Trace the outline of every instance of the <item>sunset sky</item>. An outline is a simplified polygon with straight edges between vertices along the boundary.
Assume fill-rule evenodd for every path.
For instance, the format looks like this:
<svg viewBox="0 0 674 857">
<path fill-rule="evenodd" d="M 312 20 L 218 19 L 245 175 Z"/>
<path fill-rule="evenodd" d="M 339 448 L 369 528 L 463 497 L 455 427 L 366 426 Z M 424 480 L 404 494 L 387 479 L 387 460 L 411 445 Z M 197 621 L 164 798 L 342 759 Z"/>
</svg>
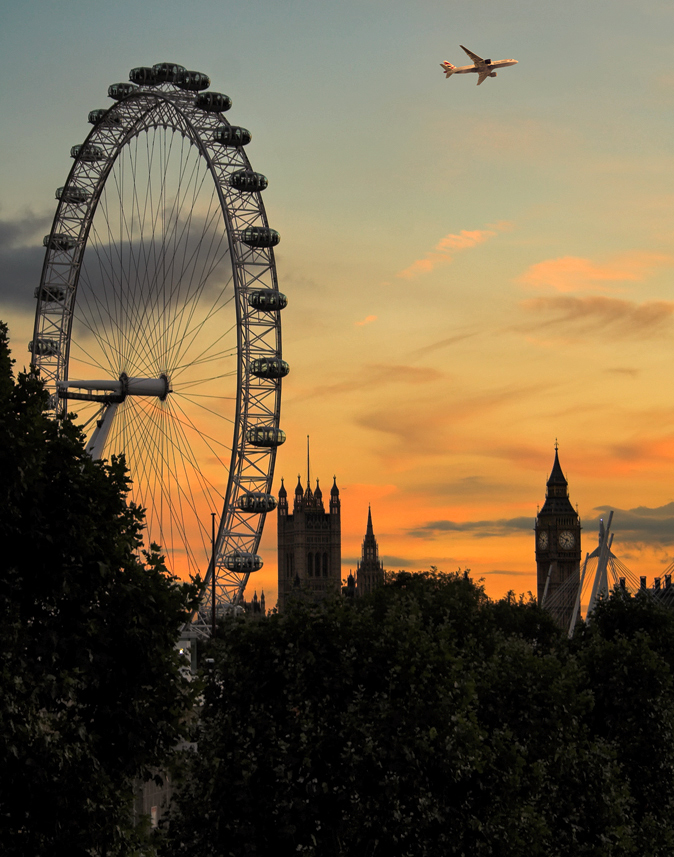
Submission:
<svg viewBox="0 0 674 857">
<path fill-rule="evenodd" d="M 659 0 L 492 1 L 479 4 L 442 0 L 301 0 L 90 2 L 67 0 L 52 5 L 29 0 L 7 6 L 0 41 L 3 88 L 0 220 L 0 298 L 18 363 L 26 362 L 42 255 L 41 242 L 54 214 L 54 191 L 70 169 L 69 148 L 87 135 L 86 112 L 108 104 L 107 84 L 127 78 L 130 67 L 170 60 L 209 74 L 213 89 L 229 94 L 235 104 L 227 117 L 254 132 L 248 153 L 254 166 L 270 178 L 264 199 L 270 223 L 282 236 L 276 255 L 281 290 L 290 298 L 283 316 L 283 349 L 292 371 L 284 383 L 281 425 L 289 437 L 278 456 L 275 491 L 284 475 L 289 489 L 306 470 L 306 435 L 311 435 L 312 470 L 326 490 L 336 474 L 342 501 L 344 575 L 356 566 L 370 502 L 382 558 L 387 569 L 470 568 L 492 596 L 535 589 L 533 523 L 554 458 L 554 441 L 584 526 L 583 554 L 596 546 L 596 519 L 614 508 L 614 551 L 635 574 L 658 575 L 674 556 L 674 127 L 674 6 Z M 477 88 L 474 75 L 444 78 L 439 63 L 467 64 L 460 42 L 482 56 L 520 61 Z M 270 515 L 260 551 L 266 563 L 250 590 L 264 588 L 269 604 L 276 599 L 275 515 Z"/>
</svg>

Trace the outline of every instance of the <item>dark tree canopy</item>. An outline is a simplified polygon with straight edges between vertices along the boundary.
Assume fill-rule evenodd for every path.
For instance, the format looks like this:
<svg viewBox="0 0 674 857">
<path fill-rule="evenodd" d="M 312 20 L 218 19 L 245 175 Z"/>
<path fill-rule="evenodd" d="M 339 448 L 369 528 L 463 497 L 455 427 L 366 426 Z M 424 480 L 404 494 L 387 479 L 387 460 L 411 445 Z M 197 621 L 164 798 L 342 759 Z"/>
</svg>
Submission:
<svg viewBox="0 0 674 857">
<path fill-rule="evenodd" d="M 427 855 L 540 855 L 546 857 L 577 855 L 672 855 L 674 823 L 671 792 L 674 758 L 671 664 L 674 659 L 674 617 L 648 602 L 618 593 L 598 608 L 594 620 L 571 644 L 534 602 L 510 596 L 496 603 L 465 576 L 429 572 L 415 575 L 400 573 L 370 597 L 311 608 L 302 605 L 260 621 L 234 620 L 222 624 L 207 656 L 212 658 L 199 737 L 199 752 L 192 755 L 182 791 L 176 801 L 165 847 L 169 855 Z"/>
<path fill-rule="evenodd" d="M 128 479 L 123 459 L 114 459 L 108 464 L 93 461 L 85 454 L 81 432 L 70 419 L 56 421 L 45 412 L 47 395 L 37 377 L 23 373 L 13 379 L 5 325 L 0 325 L 0 673 L 0 840 L 3 854 L 131 854 L 141 840 L 130 814 L 133 777 L 147 778 L 166 762 L 183 730 L 183 720 L 193 694 L 188 681 L 181 676 L 179 658 L 174 645 L 196 589 L 171 579 L 156 548 L 141 561 L 138 556 L 143 519 L 142 511 L 127 503 Z"/>
</svg>

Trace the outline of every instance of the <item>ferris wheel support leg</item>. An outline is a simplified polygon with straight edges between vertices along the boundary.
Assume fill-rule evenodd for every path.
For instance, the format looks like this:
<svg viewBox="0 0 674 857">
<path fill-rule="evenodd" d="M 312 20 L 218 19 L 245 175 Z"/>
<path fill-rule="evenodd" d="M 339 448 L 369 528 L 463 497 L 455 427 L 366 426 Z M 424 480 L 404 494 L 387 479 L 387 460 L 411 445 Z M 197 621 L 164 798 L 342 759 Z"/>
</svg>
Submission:
<svg viewBox="0 0 674 857">
<path fill-rule="evenodd" d="M 119 402 L 110 402 L 105 404 L 90 440 L 87 445 L 85 451 L 90 455 L 92 459 L 97 460 L 101 458 L 113 421 Z"/>
</svg>

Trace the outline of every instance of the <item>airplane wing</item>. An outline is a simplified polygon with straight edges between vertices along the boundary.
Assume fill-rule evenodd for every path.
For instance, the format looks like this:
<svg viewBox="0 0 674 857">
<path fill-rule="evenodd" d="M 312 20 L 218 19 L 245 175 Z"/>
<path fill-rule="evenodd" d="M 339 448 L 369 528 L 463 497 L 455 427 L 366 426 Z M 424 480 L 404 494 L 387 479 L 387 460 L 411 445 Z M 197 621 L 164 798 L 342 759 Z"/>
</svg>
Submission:
<svg viewBox="0 0 674 857">
<path fill-rule="evenodd" d="M 488 68 L 484 70 L 479 72 L 478 77 L 477 85 L 479 86 L 490 74 L 490 70 Z"/>
<path fill-rule="evenodd" d="M 473 61 L 476 65 L 480 65 L 484 64 L 485 60 L 462 45 L 460 46 L 464 51 Z"/>
</svg>

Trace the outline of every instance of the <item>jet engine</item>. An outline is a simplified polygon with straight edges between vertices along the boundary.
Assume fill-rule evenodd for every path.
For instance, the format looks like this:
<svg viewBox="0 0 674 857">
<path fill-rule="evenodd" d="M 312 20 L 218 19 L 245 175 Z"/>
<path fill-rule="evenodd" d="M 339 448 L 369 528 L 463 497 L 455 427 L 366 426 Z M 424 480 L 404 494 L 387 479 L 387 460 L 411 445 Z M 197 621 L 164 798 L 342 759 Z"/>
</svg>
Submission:
<svg viewBox="0 0 674 857">
<path fill-rule="evenodd" d="M 497 77 L 497 72 L 491 72 L 488 76 L 494 78 Z"/>
<path fill-rule="evenodd" d="M 486 65 L 491 64 L 492 60 L 490 59 L 485 59 L 484 62 Z"/>
</svg>

